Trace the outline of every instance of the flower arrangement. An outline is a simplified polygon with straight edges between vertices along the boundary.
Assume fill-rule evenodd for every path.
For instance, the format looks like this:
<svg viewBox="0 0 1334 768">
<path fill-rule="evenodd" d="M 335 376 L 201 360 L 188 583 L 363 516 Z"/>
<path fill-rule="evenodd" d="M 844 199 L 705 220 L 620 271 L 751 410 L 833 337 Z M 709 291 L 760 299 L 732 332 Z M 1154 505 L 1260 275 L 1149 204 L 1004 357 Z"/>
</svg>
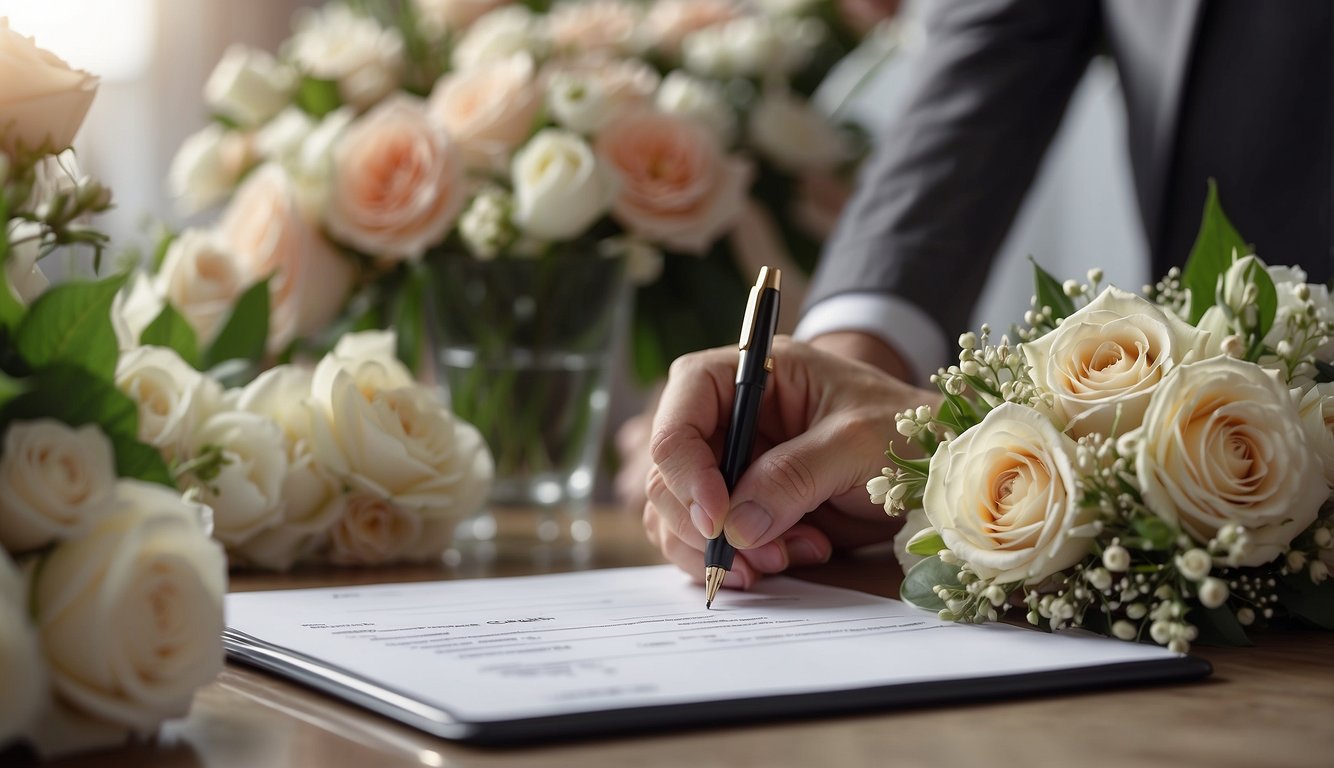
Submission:
<svg viewBox="0 0 1334 768">
<path fill-rule="evenodd" d="M 821 206 L 860 157 L 860 142 L 816 111 L 807 99 L 825 73 L 857 41 L 831 3 L 721 0 L 585 0 L 527 5 L 498 0 L 423 0 L 389 3 L 347 1 L 300 13 L 278 56 L 238 46 L 228 51 L 208 81 L 204 97 L 217 120 L 185 142 L 173 162 L 170 185 L 191 210 L 227 203 L 218 224 L 182 234 L 141 296 L 172 303 L 203 338 L 213 333 L 221 306 L 239 301 L 246 288 L 267 279 L 274 312 L 267 352 L 279 357 L 300 339 L 316 348 L 345 328 L 398 328 L 398 354 L 415 369 L 425 340 L 422 309 L 429 282 L 423 273 L 449 258 L 528 259 L 562 255 L 623 258 L 640 288 L 634 323 L 634 363 L 642 379 L 653 380 L 678 353 L 724 342 L 732 331 L 708 318 L 729 317 L 753 268 L 736 264 L 730 253 L 764 263 L 772 254 L 742 253 L 779 244 L 809 267 L 830 218 Z"/>
<path fill-rule="evenodd" d="M 282 570 L 302 561 L 355 565 L 438 558 L 450 542 L 453 524 L 479 507 L 489 488 L 492 460 L 476 429 L 460 421 L 397 360 L 392 332 L 346 333 L 312 370 L 288 364 L 273 367 L 244 386 L 227 387 L 224 378 L 246 373 L 269 339 L 269 285 L 258 282 L 234 306 L 224 303 L 196 316 L 211 324 L 205 339 L 171 304 L 162 303 L 138 330 L 131 330 L 126 275 L 49 285 L 38 261 L 61 248 L 86 244 L 99 256 L 107 241 L 85 218 L 110 206 L 110 191 L 78 173 L 68 146 L 94 95 L 96 79 L 65 64 L 0 22 L 0 83 L 25 83 L 10 105 L 0 126 L 0 445 L 0 719 L 0 750 L 22 739 L 44 756 L 109 745 L 152 733 L 163 720 L 185 714 L 195 690 L 214 678 L 222 666 L 223 601 L 228 562 Z M 180 238 L 167 258 L 189 262 L 201 277 L 214 274 L 207 243 Z M 183 271 L 175 276 L 185 290 L 206 289 Z"/>
<path fill-rule="evenodd" d="M 1029 622 L 1044 628 L 1080 627 L 1127 640 L 1146 639 L 1185 653 L 1193 641 L 1247 645 L 1247 630 L 1290 616 L 1334 629 L 1334 507 L 1329 503 L 1334 480 L 1334 306 L 1326 286 L 1308 283 L 1300 268 L 1266 266 L 1229 223 L 1211 186 L 1201 230 L 1184 271 L 1175 269 L 1142 296 L 1100 285 L 1100 271 L 1091 270 L 1087 284 L 1057 281 L 1037 267 L 1037 293 L 1014 348 L 1005 337 L 994 343 L 988 328 L 961 336 L 959 362 L 933 377 L 944 395 L 941 405 L 902 412 L 897 430 L 927 451 L 928 459 L 907 459 L 888 452 L 893 464 L 866 484 L 872 500 L 894 516 L 911 509 L 903 537 L 904 599 L 953 621 L 984 622 L 1022 604 Z"/>
</svg>

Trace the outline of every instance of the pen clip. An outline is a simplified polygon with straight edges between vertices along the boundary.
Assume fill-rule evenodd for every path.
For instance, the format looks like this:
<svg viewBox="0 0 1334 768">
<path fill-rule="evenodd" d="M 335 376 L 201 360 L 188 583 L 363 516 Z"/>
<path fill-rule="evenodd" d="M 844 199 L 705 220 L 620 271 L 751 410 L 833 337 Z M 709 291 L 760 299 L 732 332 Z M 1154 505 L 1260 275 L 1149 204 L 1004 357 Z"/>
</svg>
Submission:
<svg viewBox="0 0 1334 768">
<path fill-rule="evenodd" d="M 779 290 L 781 283 L 781 270 L 775 269 L 771 270 L 768 266 L 761 266 L 755 285 L 751 287 L 740 333 L 739 348 L 742 352 L 749 349 L 754 340 L 754 335 L 758 325 L 758 314 L 761 292 L 766 289 Z"/>
</svg>

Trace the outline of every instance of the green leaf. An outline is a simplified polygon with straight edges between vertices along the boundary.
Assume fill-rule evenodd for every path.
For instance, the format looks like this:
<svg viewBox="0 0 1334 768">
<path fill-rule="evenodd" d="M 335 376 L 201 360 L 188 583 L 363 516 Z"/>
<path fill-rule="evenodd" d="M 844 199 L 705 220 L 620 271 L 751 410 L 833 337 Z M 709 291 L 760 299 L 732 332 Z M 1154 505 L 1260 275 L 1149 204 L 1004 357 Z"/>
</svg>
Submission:
<svg viewBox="0 0 1334 768">
<path fill-rule="evenodd" d="M 1323 628 L 1334 630 L 1334 580 L 1327 580 L 1319 585 L 1313 584 L 1305 574 L 1295 574 L 1284 578 L 1277 587 L 1280 601 L 1292 614 Z"/>
<path fill-rule="evenodd" d="M 1176 539 L 1176 532 L 1170 525 L 1158 518 L 1146 515 L 1134 518 L 1133 527 L 1137 534 L 1155 550 L 1168 550 Z"/>
<path fill-rule="evenodd" d="M 30 389 L 28 380 L 13 378 L 0 371 L 0 409 L 10 401 L 28 391 Z"/>
<path fill-rule="evenodd" d="M 37 369 L 62 364 L 77 366 L 109 380 L 113 376 L 119 353 L 118 343 L 110 315 L 113 299 L 127 277 L 122 275 L 95 282 L 75 281 L 53 287 L 39 297 L 19 324 L 15 339 L 18 352 L 32 368 Z"/>
<path fill-rule="evenodd" d="M 938 556 L 932 556 L 919 562 L 908 571 L 900 588 L 900 598 L 905 602 L 922 609 L 938 611 L 946 608 L 945 603 L 935 594 L 934 590 L 936 586 L 959 587 L 958 577 L 959 567 L 943 563 Z"/>
<path fill-rule="evenodd" d="M 941 550 L 946 548 L 940 533 L 931 528 L 925 528 L 909 540 L 906 549 L 908 553 L 924 556 L 933 556 L 938 554 Z"/>
<path fill-rule="evenodd" d="M 904 470 L 924 477 L 928 475 L 931 458 L 913 459 L 908 459 L 897 455 L 892 446 L 885 453 L 888 458 L 898 467 Z"/>
<path fill-rule="evenodd" d="M 112 438 L 116 461 L 117 476 L 131 478 L 160 484 L 169 487 L 175 487 L 169 468 L 160 453 L 153 447 L 135 439 L 123 436 L 116 436 Z"/>
<path fill-rule="evenodd" d="M 1053 320 L 1069 317 L 1075 311 L 1073 300 L 1065 294 L 1062 283 L 1047 272 L 1030 255 L 1029 259 L 1034 268 L 1035 290 L 1035 295 L 1038 301 L 1038 307 L 1050 307 L 1054 315 Z"/>
<path fill-rule="evenodd" d="M 100 425 L 105 433 L 112 437 L 137 438 L 138 412 L 135 402 L 117 389 L 111 382 L 95 377 L 85 370 L 73 366 L 58 365 L 41 370 L 30 379 L 31 385 L 27 391 L 8 401 L 0 410 L 0 431 L 14 421 L 24 421 L 42 418 L 52 418 L 72 426 L 94 423 Z"/>
<path fill-rule="evenodd" d="M 410 269 L 396 297 L 393 308 L 393 327 L 396 331 L 397 345 L 396 353 L 399 359 L 415 373 L 420 371 L 421 355 L 425 341 L 425 274 L 419 269 Z"/>
<path fill-rule="evenodd" d="M 1225 606 L 1211 609 L 1196 607 L 1187 614 L 1187 620 L 1196 627 L 1199 633 L 1198 641 L 1204 645 L 1245 647 L 1253 644 L 1236 618 L 1234 613 Z"/>
<path fill-rule="evenodd" d="M 0 324 L 7 328 L 14 328 L 23 315 L 25 308 L 13 295 L 6 271 L 3 267 L 11 255 L 8 228 L 0 225 Z M 0 188 L 0 222 L 7 222 L 9 218 L 8 213 L 8 198 Z"/>
<path fill-rule="evenodd" d="M 321 79 L 309 76 L 305 76 L 301 79 L 295 99 L 297 105 L 304 111 L 316 118 L 321 118 L 338 108 L 342 104 L 337 81 Z"/>
<path fill-rule="evenodd" d="M 1182 277 L 1183 286 L 1190 291 L 1191 299 L 1189 321 L 1195 325 L 1204 313 L 1216 300 L 1215 290 L 1219 277 L 1224 274 L 1232 262 L 1234 251 L 1237 257 L 1249 255 L 1252 249 L 1248 246 L 1226 216 L 1220 203 L 1216 182 L 1211 178 L 1208 183 L 1208 191 L 1200 228 L 1184 269 Z"/>
<path fill-rule="evenodd" d="M 1253 283 L 1258 289 L 1256 301 L 1258 326 L 1256 332 L 1256 337 L 1262 339 L 1272 327 L 1277 312 L 1278 304 L 1277 290 L 1273 281 L 1266 270 L 1257 261 L 1252 261 L 1247 271 L 1246 279 L 1248 283 Z"/>
<path fill-rule="evenodd" d="M 241 296 L 234 307 L 231 315 L 203 357 L 203 368 L 211 368 L 226 360 L 238 359 L 258 362 L 264 355 L 269 325 L 269 303 L 268 280 L 255 284 Z"/>
<path fill-rule="evenodd" d="M 190 365 L 197 368 L 199 364 L 199 352 L 197 338 L 194 330 L 185 319 L 170 303 L 165 303 L 160 313 L 144 330 L 140 338 L 141 344 L 168 347 L 175 351 Z"/>
</svg>

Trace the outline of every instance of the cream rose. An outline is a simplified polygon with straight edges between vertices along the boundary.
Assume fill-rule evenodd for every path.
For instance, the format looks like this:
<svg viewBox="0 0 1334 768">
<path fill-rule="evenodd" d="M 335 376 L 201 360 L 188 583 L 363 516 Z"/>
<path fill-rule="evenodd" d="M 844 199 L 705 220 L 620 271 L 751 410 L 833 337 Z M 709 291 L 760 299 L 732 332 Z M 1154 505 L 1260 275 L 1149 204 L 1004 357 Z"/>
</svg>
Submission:
<svg viewBox="0 0 1334 768">
<path fill-rule="evenodd" d="M 74 69 L 55 55 L 38 47 L 33 39 L 21 35 L 11 29 L 7 18 L 0 16 L 0 152 L 12 155 L 21 148 L 31 151 L 58 152 L 70 146 L 93 100 L 99 80 L 85 71 Z"/>
<path fill-rule="evenodd" d="M 255 148 L 259 155 L 266 159 L 282 162 L 290 162 L 298 158 L 307 139 L 316 128 L 316 124 L 309 114 L 296 107 L 287 107 L 255 133 Z"/>
<path fill-rule="evenodd" d="M 736 113 L 717 84 L 691 75 L 681 70 L 676 70 L 669 73 L 663 81 L 657 93 L 655 101 L 657 108 L 666 113 L 680 115 L 697 121 L 710 128 L 723 146 L 730 144 L 736 133 Z"/>
<path fill-rule="evenodd" d="M 122 354 L 115 375 L 116 386 L 136 402 L 139 414 L 138 439 L 157 448 L 170 460 L 181 458 L 198 425 L 218 410 L 222 401 L 222 388 L 217 382 L 204 376 L 189 365 L 173 350 L 163 347 L 143 346 Z"/>
<path fill-rule="evenodd" d="M 507 5 L 511 0 L 413 0 L 412 3 L 418 18 L 426 29 L 437 35 L 447 32 L 457 32 L 467 28 L 480 18 L 497 8 Z"/>
<path fill-rule="evenodd" d="M 139 347 L 142 333 L 147 327 L 162 311 L 164 302 L 154 286 L 152 278 L 140 271 L 135 271 L 117 293 L 113 300 L 111 311 L 111 321 L 116 335 L 119 348 L 124 352 Z"/>
<path fill-rule="evenodd" d="M 331 529 L 329 559 L 335 563 L 347 565 L 377 565 L 402 560 L 421 536 L 423 524 L 421 513 L 415 509 L 406 507 L 372 493 L 361 491 L 348 494 L 344 513 Z"/>
<path fill-rule="evenodd" d="M 615 115 L 625 110 L 648 106 L 661 80 L 657 73 L 641 61 L 611 59 L 599 56 L 586 56 L 573 61 L 562 60 L 546 68 L 543 75 L 549 112 L 558 124 L 585 135 L 593 133 L 604 125 Z"/>
<path fill-rule="evenodd" d="M 410 97 L 401 96 L 386 100 L 351 126 L 344 134 L 333 152 L 334 177 L 325 222 L 332 236 L 368 254 L 387 260 L 417 260 L 430 247 L 442 241 L 461 210 L 466 197 L 463 157 L 459 146 L 429 120 L 422 103 Z"/>
<path fill-rule="evenodd" d="M 1094 300 L 1065 319 L 1056 329 L 1021 347 L 1032 370 L 1032 379 L 1040 391 L 1051 396 L 1054 419 L 1075 437 L 1093 433 L 1111 434 L 1114 424 L 1119 435 L 1138 427 L 1157 387 L 1174 367 L 1203 357 L 1209 336 L 1145 299 L 1110 286 Z"/>
<path fill-rule="evenodd" d="M 1158 388 L 1144 416 L 1135 468 L 1145 503 L 1163 520 L 1182 529 L 1199 543 L 1207 543 L 1223 525 L 1236 524 L 1246 528 L 1252 547 L 1237 563 L 1249 567 L 1269 562 L 1281 553 L 1295 535 L 1310 525 L 1328 494 L 1323 469 L 1304 436 L 1295 400 L 1272 372 L 1234 358 L 1220 357 L 1178 367 Z"/>
<path fill-rule="evenodd" d="M 548 22 L 552 43 L 559 50 L 569 52 L 600 52 L 620 54 L 634 54 L 640 51 L 646 41 L 641 31 L 642 13 L 638 5 L 620 0 L 580 0 L 555 4 L 548 15 Z"/>
<path fill-rule="evenodd" d="M 1327 485 L 1334 490 L 1334 383 L 1319 383 L 1314 385 L 1302 395 L 1299 405 L 1299 412 L 1308 445 L 1318 458 L 1323 469 Z"/>
<path fill-rule="evenodd" d="M 310 413 L 301 403 L 309 395 L 312 374 L 309 370 L 293 366 L 280 366 L 265 372 L 245 387 L 238 398 L 237 407 L 272 420 L 283 431 L 287 462 L 281 490 L 282 506 L 281 520 L 272 527 L 262 530 L 233 549 L 234 554 L 247 563 L 275 570 L 286 570 L 312 553 L 330 528 L 342 515 L 345 503 L 338 480 L 314 457 L 310 437 Z"/>
<path fill-rule="evenodd" d="M 489 452 L 476 428 L 458 419 L 427 390 L 414 382 L 406 368 L 393 357 L 394 334 L 383 331 L 348 335 L 317 365 L 312 386 L 312 439 L 315 456 L 352 487 L 432 515 L 463 516 L 478 508 L 489 488 L 493 468 Z"/>
<path fill-rule="evenodd" d="M 4 451 L 0 456 L 0 544 L 10 551 L 24 551 L 81 534 L 96 522 L 113 494 L 116 480 L 115 456 L 111 441 L 95 426 L 70 427 L 57 421 L 43 420 L 12 423 L 4 434 Z"/>
<path fill-rule="evenodd" d="M 194 331 L 202 348 L 215 339 L 223 324 L 230 316 L 235 303 L 250 284 L 250 280 L 234 257 L 224 249 L 220 239 L 211 231 L 187 229 L 169 247 L 159 272 L 154 278 L 154 290 L 182 315 Z"/>
<path fill-rule="evenodd" d="M 298 203 L 297 190 L 291 177 L 278 165 L 270 163 L 258 168 L 250 174 L 232 199 L 219 225 L 218 232 L 223 248 L 235 257 L 248 281 L 268 278 L 270 298 L 269 349 L 274 352 L 284 349 L 291 341 L 323 329 L 340 310 L 355 278 L 354 265 L 327 242 L 306 217 Z"/>
<path fill-rule="evenodd" d="M 367 109 L 397 88 L 404 62 L 404 43 L 397 31 L 383 27 L 372 17 L 360 14 L 343 4 L 330 4 L 319 10 L 299 9 L 294 22 L 295 32 L 285 45 L 284 52 L 298 67 L 316 78 L 336 82 L 342 101 L 359 110 Z"/>
<path fill-rule="evenodd" d="M 8 233 L 11 247 L 4 261 L 4 270 L 11 295 L 24 306 L 29 305 L 49 287 L 50 283 L 38 264 L 41 253 L 41 246 L 37 239 L 26 239 L 39 233 L 40 226 L 33 222 L 20 221 L 11 225 L 12 229 Z"/>
<path fill-rule="evenodd" d="M 715 137 L 706 128 L 685 118 L 646 110 L 623 113 L 612 120 L 597 137 L 595 148 L 600 159 L 617 175 L 618 189 L 612 205 L 613 216 L 636 236 L 671 248 L 700 254 L 734 225 L 746 198 L 746 192 L 751 179 L 751 168 L 745 161 L 725 155 Z"/>
<path fill-rule="evenodd" d="M 185 140 L 174 155 L 168 173 L 168 186 L 182 212 L 188 214 L 203 210 L 225 199 L 233 190 L 244 174 L 256 161 L 252 135 L 211 123 Z"/>
<path fill-rule="evenodd" d="M 804 66 L 823 38 L 825 28 L 818 20 L 810 19 L 771 18 L 748 16 L 708 27 L 687 35 L 682 42 L 683 62 L 690 71 L 712 78 L 747 77 L 789 74 Z"/>
<path fill-rule="evenodd" d="M 751 112 L 747 126 L 750 142 L 778 168 L 794 175 L 829 172 L 852 157 L 852 149 L 845 134 L 836 128 L 828 118 L 817 110 L 807 101 L 786 89 L 772 88 L 766 91 Z"/>
<path fill-rule="evenodd" d="M 43 648 L 60 704 L 140 734 L 149 734 L 164 719 L 185 714 L 195 690 L 211 680 L 222 668 L 223 599 L 227 565 L 221 548 L 203 533 L 196 512 L 170 489 L 126 479 L 118 485 L 112 509 L 88 534 L 56 546 L 35 578 L 35 609 Z"/>
<path fill-rule="evenodd" d="M 709 27 L 731 21 L 744 15 L 744 9 L 735 0 L 659 0 L 650 6 L 645 22 L 650 35 L 658 46 L 673 54 L 678 53 L 684 39 L 690 34 Z"/>
<path fill-rule="evenodd" d="M 549 40 L 542 20 L 522 5 L 508 5 L 488 13 L 473 24 L 452 52 L 452 63 L 457 70 L 467 70 L 487 62 L 507 58 L 516 54 L 526 52 L 536 56 L 543 56 L 549 47 Z"/>
<path fill-rule="evenodd" d="M 525 233 L 542 239 L 563 240 L 578 236 L 607 211 L 613 195 L 612 178 L 601 165 L 586 142 L 576 134 L 558 129 L 543 129 L 513 158 L 514 219 Z"/>
<path fill-rule="evenodd" d="M 45 706 L 49 696 L 45 662 L 42 658 L 37 633 L 28 615 L 26 584 L 8 554 L 0 547 L 0 679 L 5 682 L 0 688 L 0 748 L 4 748 L 14 738 L 24 734 L 36 716 Z"/>
<path fill-rule="evenodd" d="M 235 43 L 227 49 L 205 83 L 204 92 L 205 102 L 213 112 L 226 118 L 242 128 L 256 128 L 269 120 L 289 104 L 297 82 L 296 74 L 287 66 L 279 63 L 267 52 Z"/>
<path fill-rule="evenodd" d="M 447 75 L 438 81 L 431 94 L 427 108 L 429 117 L 438 125 L 442 126 L 463 150 L 469 167 L 485 170 L 501 169 L 508 163 L 511 153 L 529 136 L 541 107 L 542 98 L 535 79 L 536 72 L 532 57 L 525 52 Z"/>
<path fill-rule="evenodd" d="M 276 526 L 282 519 L 282 489 L 287 470 L 287 454 L 281 430 L 273 421 L 257 414 L 241 411 L 222 411 L 211 416 L 198 427 L 191 439 L 189 457 L 198 462 L 214 454 L 219 460 L 215 463 L 205 462 L 201 469 L 187 473 L 181 482 L 196 492 L 198 500 L 212 508 L 215 538 L 229 546 L 239 545 L 262 530 Z"/>
<path fill-rule="evenodd" d="M 1089 551 L 1089 542 L 1077 529 L 1092 520 L 1097 511 L 1081 507 L 1074 465 L 1075 442 L 1057 430 L 1044 415 L 1028 407 L 1004 402 L 985 416 L 982 422 L 940 447 L 932 458 L 922 504 L 932 526 L 939 531 L 948 549 L 971 567 L 980 576 L 1002 583 L 1021 582 L 1033 584 L 1080 561 Z"/>
</svg>

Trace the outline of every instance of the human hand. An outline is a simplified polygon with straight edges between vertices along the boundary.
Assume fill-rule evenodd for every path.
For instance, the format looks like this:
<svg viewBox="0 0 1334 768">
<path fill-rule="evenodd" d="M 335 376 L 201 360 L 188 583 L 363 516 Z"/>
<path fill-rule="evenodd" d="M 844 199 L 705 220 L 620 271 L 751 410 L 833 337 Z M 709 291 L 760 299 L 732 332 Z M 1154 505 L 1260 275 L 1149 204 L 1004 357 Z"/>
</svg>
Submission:
<svg viewBox="0 0 1334 768">
<path fill-rule="evenodd" d="M 864 484 L 885 465 L 884 451 L 889 437 L 895 435 L 895 416 L 904 409 L 938 401 L 939 395 L 906 384 L 869 365 L 844 359 L 783 336 L 776 338 L 773 353 L 775 365 L 762 401 L 755 444 L 758 454 L 729 497 L 718 463 L 733 403 L 737 357 L 735 348 L 722 348 L 686 355 L 674 362 L 653 423 L 644 523 L 649 538 L 669 560 L 697 579 L 702 577 L 705 540 L 722 532 L 738 551 L 728 583 L 748 588 L 764 575 L 828 560 L 834 548 L 854 547 L 891 539 L 898 525 L 867 497 Z"/>
</svg>

